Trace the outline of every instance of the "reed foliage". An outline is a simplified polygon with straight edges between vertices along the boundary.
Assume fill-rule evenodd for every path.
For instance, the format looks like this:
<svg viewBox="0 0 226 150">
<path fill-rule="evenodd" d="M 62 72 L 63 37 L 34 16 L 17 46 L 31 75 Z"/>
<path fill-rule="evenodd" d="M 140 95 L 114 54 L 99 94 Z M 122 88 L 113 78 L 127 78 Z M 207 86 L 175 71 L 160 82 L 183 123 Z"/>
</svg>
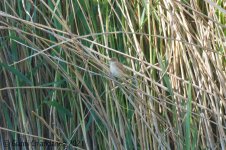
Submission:
<svg viewBox="0 0 226 150">
<path fill-rule="evenodd" d="M 44 149 L 49 148 L 62 149 L 66 147 L 70 149 L 134 149 L 138 150 L 151 149 L 224 149 L 226 145 L 226 120 L 225 116 L 226 84 L 226 50 L 226 2 L 222 0 L 184 0 L 180 1 L 170 0 L 149 1 L 145 0 L 18 0 L 1 0 L 0 9 L 0 142 L 1 148 L 15 149 L 20 146 L 26 149 L 39 148 Z M 108 59 L 115 56 L 123 64 L 131 78 L 124 80 L 114 78 L 109 75 L 109 66 Z M 27 146 L 18 144 L 27 141 Z"/>
</svg>

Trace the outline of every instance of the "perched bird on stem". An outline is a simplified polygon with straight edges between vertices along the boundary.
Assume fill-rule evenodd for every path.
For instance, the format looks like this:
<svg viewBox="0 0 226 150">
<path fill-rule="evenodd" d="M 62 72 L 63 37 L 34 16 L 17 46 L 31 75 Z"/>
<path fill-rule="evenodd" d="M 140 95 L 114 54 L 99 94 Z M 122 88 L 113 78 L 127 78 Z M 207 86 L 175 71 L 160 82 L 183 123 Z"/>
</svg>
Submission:
<svg viewBox="0 0 226 150">
<path fill-rule="evenodd" d="M 131 78 L 128 74 L 123 66 L 118 60 L 117 58 L 111 58 L 109 62 L 110 62 L 110 72 L 111 76 L 115 77 L 119 79 L 122 79 L 123 81 L 123 83 L 127 84 L 125 85 L 126 89 L 132 92 L 134 97 L 135 94 L 138 97 L 140 97 L 140 93 L 138 91 L 138 85 L 136 76 L 135 76 Z M 115 83 L 121 87 L 122 84 L 119 82 L 117 82 Z M 132 83 L 130 83 L 130 79 L 132 79 Z M 128 78 L 129 80 L 127 80 Z"/>
<path fill-rule="evenodd" d="M 118 58 L 111 58 L 110 61 L 110 72 L 112 76 L 122 79 L 128 76 L 127 75 L 127 74 L 125 69 L 121 63 L 116 59 Z"/>
</svg>

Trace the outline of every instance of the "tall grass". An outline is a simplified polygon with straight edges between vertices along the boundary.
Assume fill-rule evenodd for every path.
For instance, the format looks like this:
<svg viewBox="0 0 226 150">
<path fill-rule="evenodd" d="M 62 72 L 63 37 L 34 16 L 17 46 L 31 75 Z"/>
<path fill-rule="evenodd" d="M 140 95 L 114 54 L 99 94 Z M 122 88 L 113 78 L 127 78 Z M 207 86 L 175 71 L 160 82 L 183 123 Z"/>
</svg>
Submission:
<svg viewBox="0 0 226 150">
<path fill-rule="evenodd" d="M 92 0 L 88 1 L 82 0 L 2 0 L 0 7 L 0 134 L 1 149 L 16 149 L 21 146 L 25 149 L 62 149 L 66 147 L 70 149 L 205 149 L 224 149 L 226 145 L 226 120 L 225 111 L 226 89 L 226 74 L 225 70 L 226 62 L 226 3 L 222 0 L 213 0 L 195 1 L 191 0 L 177 1 L 172 0 L 162 1 Z M 116 79 L 110 76 L 108 59 L 115 56 L 126 67 L 130 79 L 126 80 Z"/>
</svg>

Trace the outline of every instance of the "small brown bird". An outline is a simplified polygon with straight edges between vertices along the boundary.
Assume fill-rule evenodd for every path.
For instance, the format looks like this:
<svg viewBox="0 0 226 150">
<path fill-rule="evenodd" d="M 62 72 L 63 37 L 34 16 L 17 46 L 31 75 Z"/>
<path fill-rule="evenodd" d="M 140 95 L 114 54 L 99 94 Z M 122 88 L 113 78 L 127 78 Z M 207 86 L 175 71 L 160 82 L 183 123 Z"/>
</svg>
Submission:
<svg viewBox="0 0 226 150">
<path fill-rule="evenodd" d="M 110 61 L 110 72 L 113 76 L 118 78 L 122 78 L 127 76 L 125 69 L 121 63 L 116 59 L 118 58 L 111 58 Z"/>
</svg>

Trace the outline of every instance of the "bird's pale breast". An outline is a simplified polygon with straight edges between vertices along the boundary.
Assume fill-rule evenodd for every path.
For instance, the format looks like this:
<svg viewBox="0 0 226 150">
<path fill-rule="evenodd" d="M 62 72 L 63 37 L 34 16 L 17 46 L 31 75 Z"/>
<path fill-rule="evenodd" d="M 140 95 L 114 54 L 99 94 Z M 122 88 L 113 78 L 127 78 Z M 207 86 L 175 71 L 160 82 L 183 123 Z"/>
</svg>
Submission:
<svg viewBox="0 0 226 150">
<path fill-rule="evenodd" d="M 121 77 L 122 76 L 122 72 L 121 71 L 114 62 L 111 62 L 110 65 L 110 71 L 113 76 L 117 77 Z"/>
</svg>

